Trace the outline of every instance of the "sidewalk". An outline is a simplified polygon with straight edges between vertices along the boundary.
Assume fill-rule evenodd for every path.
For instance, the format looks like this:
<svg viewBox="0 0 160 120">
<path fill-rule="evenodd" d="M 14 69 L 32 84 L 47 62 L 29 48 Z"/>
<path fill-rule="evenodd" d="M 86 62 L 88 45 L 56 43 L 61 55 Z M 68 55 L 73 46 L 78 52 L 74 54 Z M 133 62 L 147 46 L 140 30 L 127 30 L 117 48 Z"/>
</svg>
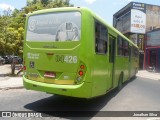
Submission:
<svg viewBox="0 0 160 120">
<path fill-rule="evenodd" d="M 135 75 L 137 76 L 150 79 L 155 80 L 160 80 L 160 73 L 149 72 L 145 70 L 139 70 L 137 74 Z"/>
<path fill-rule="evenodd" d="M 13 89 L 23 88 L 23 82 L 22 77 L 14 77 L 10 78 L 8 80 L 4 80 L 0 81 L 0 90 Z M 140 70 L 140 72 L 139 70 L 136 76 L 150 79 L 155 80 L 160 80 L 160 73 L 156 73 L 150 72 L 144 70 Z"/>
<path fill-rule="evenodd" d="M 7 80 L 0 81 L 0 90 L 13 89 L 23 88 L 23 82 L 22 77 L 13 77 L 11 78 L 10 78 Z"/>
<path fill-rule="evenodd" d="M 15 89 L 19 88 L 23 88 L 23 82 L 22 77 L 14 76 L 11 75 L 11 65 L 9 64 L 4 64 L 6 65 L 1 65 L 0 68 L 0 90 Z M 17 68 L 15 71 L 15 75 L 18 71 L 18 70 Z"/>
</svg>

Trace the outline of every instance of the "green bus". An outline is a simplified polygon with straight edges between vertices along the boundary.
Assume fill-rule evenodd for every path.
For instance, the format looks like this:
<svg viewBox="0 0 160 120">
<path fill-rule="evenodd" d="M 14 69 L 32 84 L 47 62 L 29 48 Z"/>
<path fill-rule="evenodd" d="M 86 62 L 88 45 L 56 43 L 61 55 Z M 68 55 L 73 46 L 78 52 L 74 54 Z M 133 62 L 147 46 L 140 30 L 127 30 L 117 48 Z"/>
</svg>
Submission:
<svg viewBox="0 0 160 120">
<path fill-rule="evenodd" d="M 24 68 L 23 83 L 26 89 L 40 91 L 55 94 L 74 97 L 83 98 L 91 98 L 105 94 L 109 91 L 115 88 L 120 88 L 123 82 L 124 82 L 135 76 L 138 70 L 139 54 L 138 48 L 133 42 L 128 39 L 116 29 L 109 25 L 99 17 L 87 8 L 79 7 L 63 7 L 61 8 L 56 8 L 36 11 L 27 15 L 25 30 L 24 53 L 23 59 L 24 61 Z"/>
</svg>

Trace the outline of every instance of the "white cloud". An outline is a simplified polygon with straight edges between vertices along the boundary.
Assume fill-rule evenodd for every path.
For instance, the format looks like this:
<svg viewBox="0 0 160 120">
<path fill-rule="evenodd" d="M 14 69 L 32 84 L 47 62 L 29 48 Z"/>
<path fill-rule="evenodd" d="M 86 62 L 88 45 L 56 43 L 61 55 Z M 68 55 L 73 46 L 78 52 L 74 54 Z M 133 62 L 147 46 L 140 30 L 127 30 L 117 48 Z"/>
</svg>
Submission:
<svg viewBox="0 0 160 120">
<path fill-rule="evenodd" d="M 85 0 L 87 3 L 91 4 L 97 0 Z"/>
<path fill-rule="evenodd" d="M 12 10 L 16 9 L 12 6 L 5 3 L 1 3 L 0 5 L 0 9 L 5 10 L 9 9 L 10 8 Z"/>
<path fill-rule="evenodd" d="M 134 0 L 124 0 L 127 2 L 132 2 Z"/>
<path fill-rule="evenodd" d="M 123 6 L 129 3 L 135 1 L 133 0 L 118 0 L 115 2 L 114 0 L 113 5 L 119 6 Z"/>
</svg>

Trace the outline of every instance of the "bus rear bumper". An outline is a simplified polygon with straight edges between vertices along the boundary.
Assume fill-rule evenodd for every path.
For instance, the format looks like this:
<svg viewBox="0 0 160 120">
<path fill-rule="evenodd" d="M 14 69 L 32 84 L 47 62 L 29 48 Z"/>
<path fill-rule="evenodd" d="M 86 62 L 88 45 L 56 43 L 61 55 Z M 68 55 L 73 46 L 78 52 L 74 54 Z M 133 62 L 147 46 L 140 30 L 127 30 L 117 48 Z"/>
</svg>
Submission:
<svg viewBox="0 0 160 120">
<path fill-rule="evenodd" d="M 83 82 L 82 84 L 76 85 L 62 85 L 52 84 L 39 82 L 31 80 L 28 79 L 23 76 L 23 84 L 25 88 L 29 90 L 33 90 L 45 92 L 53 94 L 55 94 L 69 96 L 83 98 L 91 98 L 92 96 L 92 85 L 91 83 Z"/>
</svg>

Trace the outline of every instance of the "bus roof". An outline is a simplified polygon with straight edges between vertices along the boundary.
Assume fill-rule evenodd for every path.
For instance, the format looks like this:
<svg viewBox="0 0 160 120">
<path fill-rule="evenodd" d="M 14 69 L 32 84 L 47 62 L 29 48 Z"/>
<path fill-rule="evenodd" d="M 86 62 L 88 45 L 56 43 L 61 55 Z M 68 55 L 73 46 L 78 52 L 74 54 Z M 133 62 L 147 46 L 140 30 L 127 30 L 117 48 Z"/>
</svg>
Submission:
<svg viewBox="0 0 160 120">
<path fill-rule="evenodd" d="M 129 39 L 116 29 L 112 26 L 110 25 L 99 16 L 97 15 L 89 9 L 85 7 L 60 7 L 58 8 L 45 9 L 41 10 L 35 11 L 31 13 L 30 14 L 29 12 L 27 16 L 39 14 L 50 12 L 54 12 L 69 11 L 76 11 L 74 10 L 79 11 L 83 11 L 81 10 L 87 11 L 98 20 L 112 30 L 120 36 L 124 38 L 125 39 L 135 47 L 138 49 L 138 46 L 136 45 Z"/>
</svg>

